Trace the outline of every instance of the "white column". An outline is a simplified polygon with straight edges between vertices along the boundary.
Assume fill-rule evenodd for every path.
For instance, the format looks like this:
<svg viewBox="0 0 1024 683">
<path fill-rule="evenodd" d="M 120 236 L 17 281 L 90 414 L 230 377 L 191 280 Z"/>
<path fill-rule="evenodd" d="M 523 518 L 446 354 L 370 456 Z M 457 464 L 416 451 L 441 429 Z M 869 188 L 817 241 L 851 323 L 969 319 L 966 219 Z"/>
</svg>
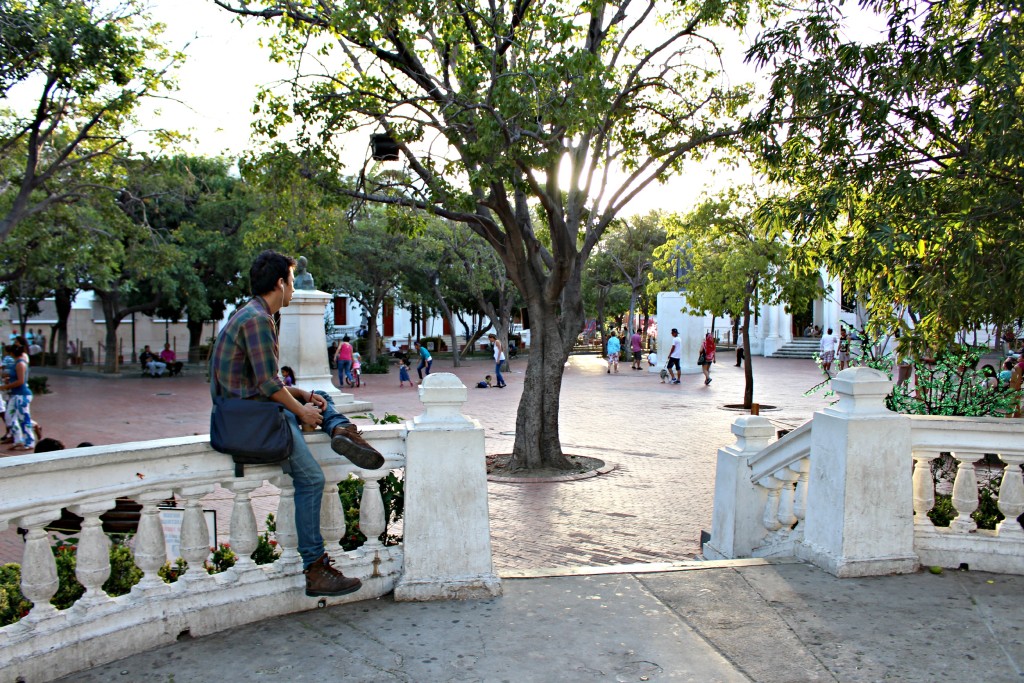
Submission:
<svg viewBox="0 0 1024 683">
<path fill-rule="evenodd" d="M 467 399 L 467 390 L 454 374 L 436 373 L 427 377 L 418 390 L 426 411 L 410 424 L 407 438 L 404 528 L 404 571 L 394 591 L 396 600 L 418 600 L 484 598 L 501 594 L 501 582 L 493 570 L 489 525 L 483 428 L 477 422 L 461 415 L 460 407 Z"/>
<path fill-rule="evenodd" d="M 279 475 L 273 482 L 280 490 L 280 494 L 277 513 L 275 517 L 276 529 L 276 539 L 281 549 L 281 554 L 275 564 L 284 568 L 301 568 L 302 562 L 301 558 L 297 551 L 298 538 L 295 523 L 294 486 L 290 475 Z"/>
<path fill-rule="evenodd" d="M 952 494 L 952 502 L 959 515 L 950 522 L 950 530 L 960 533 L 969 533 L 977 530 L 977 524 L 971 516 L 979 506 L 977 478 L 974 463 L 984 456 L 980 453 L 968 453 L 954 452 L 953 454 L 959 463 Z"/>
<path fill-rule="evenodd" d="M 365 535 L 367 540 L 362 547 L 367 553 L 379 551 L 383 546 L 378 537 L 386 531 L 385 511 L 378 481 L 387 474 L 386 470 L 379 470 L 374 472 L 363 472 L 364 485 L 360 503 L 359 518 L 360 531 Z"/>
<path fill-rule="evenodd" d="M 779 319 L 778 312 L 779 306 L 773 305 L 767 305 L 762 308 L 763 332 L 763 355 L 767 357 L 771 356 L 782 346 L 783 341 L 779 334 Z"/>
<path fill-rule="evenodd" d="M 915 571 L 919 563 L 913 545 L 913 507 L 911 431 L 909 417 L 890 412 L 885 408 L 884 399 L 891 389 L 891 383 L 884 374 L 866 367 L 846 369 L 833 379 L 832 386 L 839 398 L 837 404 L 815 414 L 812 423 L 811 463 L 804 540 L 796 549 L 799 556 L 840 577 L 893 574 Z"/>
<path fill-rule="evenodd" d="M 914 525 L 920 528 L 927 529 L 934 529 L 934 525 L 927 513 L 934 507 L 935 500 L 934 483 L 931 472 L 931 462 L 940 454 L 937 452 L 915 452 L 913 456 L 914 462 L 913 479 L 913 491 Z"/>
<path fill-rule="evenodd" d="M 77 611 L 83 611 L 112 600 L 101 588 L 110 575 L 110 540 L 103 531 L 99 516 L 114 505 L 112 501 L 97 504 L 71 506 L 69 511 L 84 517 L 76 555 L 76 578 L 85 587 L 86 591 L 73 607 Z"/>
<path fill-rule="evenodd" d="M 716 470 L 711 538 L 703 547 L 703 555 L 709 559 L 729 559 L 750 556 L 752 549 L 757 546 L 766 533 L 760 517 L 768 496 L 765 489 L 750 481 L 750 460 L 771 442 L 775 432 L 774 427 L 768 419 L 760 416 L 739 416 L 730 428 L 736 437 L 735 443 L 719 449 Z"/>
<path fill-rule="evenodd" d="M 211 542 L 207 525 L 201 502 L 202 495 L 208 492 L 213 487 L 203 487 L 195 489 L 184 489 L 179 492 L 185 500 L 180 539 L 180 555 L 188 564 L 188 569 L 180 580 L 189 585 L 215 580 L 206 570 L 204 565 L 211 552 Z"/>
<path fill-rule="evenodd" d="M 1000 487 L 997 505 L 1004 518 L 997 527 L 997 531 L 1001 537 L 1006 536 L 1020 539 L 1024 536 L 1024 531 L 1017 519 L 1024 511 L 1024 479 L 1022 475 L 1021 465 L 1024 461 L 1024 456 L 999 455 L 1001 459 L 1006 463 Z"/>
<path fill-rule="evenodd" d="M 28 528 L 21 566 L 21 593 L 34 604 L 29 614 L 21 620 L 22 628 L 33 626 L 42 620 L 55 617 L 58 611 L 49 601 L 55 594 L 59 586 L 56 563 L 50 544 L 49 537 L 42 527 L 51 520 L 59 516 L 59 511 L 52 510 L 29 518 L 23 518 L 19 523 Z"/>
<path fill-rule="evenodd" d="M 141 593 L 166 591 L 170 588 L 157 573 L 167 560 L 165 541 L 162 524 L 159 515 L 159 504 L 172 494 L 169 490 L 149 492 L 136 496 L 136 500 L 143 506 L 134 545 L 135 564 L 144 572 L 143 578 L 132 589 L 131 593 L 136 596 Z"/>
<path fill-rule="evenodd" d="M 244 479 L 232 482 L 227 487 L 235 493 L 231 516 L 229 538 L 231 548 L 237 557 L 236 562 L 229 571 L 236 575 L 257 568 L 251 556 L 258 544 L 258 538 L 256 521 L 249 494 L 263 483 Z"/>
<path fill-rule="evenodd" d="M 320 521 L 321 534 L 324 540 L 325 550 L 331 557 L 340 558 L 344 551 L 340 542 L 347 529 L 345 514 L 341 504 L 337 482 L 330 479 L 325 482 L 325 489 L 321 500 Z"/>
</svg>

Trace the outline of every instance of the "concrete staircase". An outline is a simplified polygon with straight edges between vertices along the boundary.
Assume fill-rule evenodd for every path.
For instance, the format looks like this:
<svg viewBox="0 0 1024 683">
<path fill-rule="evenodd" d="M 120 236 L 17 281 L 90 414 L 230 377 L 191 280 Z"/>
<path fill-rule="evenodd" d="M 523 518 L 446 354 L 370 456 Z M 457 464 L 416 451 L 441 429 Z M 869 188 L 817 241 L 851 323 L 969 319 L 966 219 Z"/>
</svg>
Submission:
<svg viewBox="0 0 1024 683">
<path fill-rule="evenodd" d="M 820 338 L 794 338 L 791 342 L 777 349 L 771 357 L 775 358 L 813 359 L 820 349 Z"/>
</svg>

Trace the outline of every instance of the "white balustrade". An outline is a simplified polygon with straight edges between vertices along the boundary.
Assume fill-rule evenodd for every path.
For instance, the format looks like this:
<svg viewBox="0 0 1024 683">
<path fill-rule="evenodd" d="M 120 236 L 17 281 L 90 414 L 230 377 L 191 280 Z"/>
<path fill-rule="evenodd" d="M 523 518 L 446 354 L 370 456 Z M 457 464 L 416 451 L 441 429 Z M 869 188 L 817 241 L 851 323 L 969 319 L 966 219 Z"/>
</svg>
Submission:
<svg viewBox="0 0 1024 683">
<path fill-rule="evenodd" d="M 704 545 L 704 555 L 712 559 L 793 554 L 844 577 L 911 571 L 920 564 L 1024 574 L 1024 529 L 1018 518 L 1024 511 L 1024 421 L 1015 419 L 896 415 L 885 409 L 883 400 L 891 385 L 883 375 L 867 368 L 854 368 L 841 372 L 832 382 L 839 399 L 834 405 L 815 414 L 812 420 L 773 444 L 765 437 L 753 448 L 744 433 L 764 418 L 738 417 L 733 429 L 745 446 L 719 450 L 711 540 Z M 980 484 L 990 481 L 992 471 L 980 472 L 976 463 L 988 454 L 996 454 L 1004 464 L 996 504 L 1005 518 L 992 530 L 979 529 L 973 516 L 980 507 Z M 931 468 L 942 453 L 951 453 L 957 462 L 952 488 L 937 492 Z M 929 517 L 940 493 L 948 496 L 956 514 L 948 527 L 936 527 Z"/>
<path fill-rule="evenodd" d="M 295 529 L 294 487 L 279 467 L 246 466 L 244 478 L 235 478 L 231 459 L 210 449 L 207 437 L 185 437 L 9 458 L 0 461 L 0 524 L 28 528 L 22 563 L 22 593 L 34 606 L 19 622 L 0 628 L 0 680 L 47 680 L 174 641 L 183 630 L 199 636 L 291 612 L 315 609 L 318 601 L 306 597 Z M 344 574 L 362 578 L 365 587 L 356 594 L 327 599 L 330 604 L 378 597 L 392 591 L 406 570 L 404 544 L 415 546 L 418 565 L 413 584 L 417 599 L 499 593 L 501 585 L 491 569 L 485 476 L 465 478 L 475 462 L 484 475 L 483 430 L 458 412 L 466 390 L 453 375 L 436 374 L 419 390 L 427 409 L 421 427 L 414 423 L 365 427 L 365 437 L 385 455 L 386 467 L 374 472 L 360 470 L 332 452 L 328 435 L 317 432 L 305 437 L 327 480 L 320 519 L 328 550 Z M 126 595 L 114 600 L 102 588 L 110 573 L 110 543 L 99 518 L 121 496 L 143 505 L 138 528 L 131 545 L 144 578 Z M 405 517 L 425 523 L 405 527 L 403 545 L 385 546 L 378 540 L 388 524 L 378 482 L 392 470 L 405 467 L 410 437 L 419 430 L 430 435 L 412 447 L 430 479 L 407 499 Z M 84 518 L 77 548 L 77 577 L 87 590 L 71 609 L 57 610 L 49 602 L 58 590 L 57 566 L 45 526 L 59 517 L 64 506 Z M 229 542 L 237 557 L 235 566 L 214 576 L 203 568 L 212 547 L 203 510 L 203 497 L 220 487 L 233 491 Z M 276 516 L 276 537 L 281 554 L 271 565 L 256 565 L 250 556 L 259 543 L 250 494 L 267 480 L 281 489 Z M 179 552 L 189 569 L 171 586 L 158 575 L 167 558 L 159 504 L 174 495 L 183 507 Z M 358 522 L 368 541 L 357 551 L 344 552 L 339 543 L 346 529 L 336 483 L 355 473 L 364 483 Z M 446 508 L 452 519 L 440 543 L 431 522 L 436 508 Z M 459 490 L 437 489 L 433 478 Z M 470 504 L 452 505 L 459 496 Z"/>
</svg>

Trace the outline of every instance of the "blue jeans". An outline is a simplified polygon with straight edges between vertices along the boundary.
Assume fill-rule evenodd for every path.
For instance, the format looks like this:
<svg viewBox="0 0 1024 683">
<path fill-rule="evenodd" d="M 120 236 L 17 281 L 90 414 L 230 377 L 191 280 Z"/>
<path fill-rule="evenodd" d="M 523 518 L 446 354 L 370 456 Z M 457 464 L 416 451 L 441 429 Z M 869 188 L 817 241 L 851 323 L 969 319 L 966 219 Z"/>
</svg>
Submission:
<svg viewBox="0 0 1024 683">
<path fill-rule="evenodd" d="M 501 373 L 501 368 L 504 361 L 495 361 L 495 373 L 497 385 L 501 386 L 505 384 L 505 382 Z"/>
<path fill-rule="evenodd" d="M 425 374 L 429 375 L 431 371 L 432 359 L 422 359 L 421 357 L 421 361 L 417 367 L 417 372 L 420 380 L 424 379 L 424 368 L 425 370 Z"/>
<path fill-rule="evenodd" d="M 338 365 L 339 385 L 344 388 L 346 380 L 351 383 L 353 382 L 352 370 L 353 362 L 352 360 L 340 360 L 339 358 Z"/>
<path fill-rule="evenodd" d="M 298 541 L 298 550 L 305 569 L 325 553 L 324 543 L 320 529 L 320 508 L 325 485 L 325 478 L 322 470 L 306 444 L 296 416 L 289 411 L 284 411 L 292 431 L 293 443 L 292 454 L 283 467 L 284 471 L 290 474 L 293 480 L 296 530 Z M 323 413 L 322 429 L 330 435 L 334 428 L 350 424 L 349 420 L 343 415 L 335 410 L 332 399 L 323 391 L 314 392 L 327 399 L 327 407 Z"/>
</svg>

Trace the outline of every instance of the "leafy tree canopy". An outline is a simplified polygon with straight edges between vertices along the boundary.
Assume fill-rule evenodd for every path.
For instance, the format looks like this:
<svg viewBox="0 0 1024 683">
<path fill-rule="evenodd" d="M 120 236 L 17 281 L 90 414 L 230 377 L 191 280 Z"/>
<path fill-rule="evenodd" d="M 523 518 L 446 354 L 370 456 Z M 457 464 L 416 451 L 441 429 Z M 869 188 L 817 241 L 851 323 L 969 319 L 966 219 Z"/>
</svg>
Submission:
<svg viewBox="0 0 1024 683">
<path fill-rule="evenodd" d="M 113 4 L 95 0 L 0 0 L 0 172 L 0 241 L 4 240 L 18 222 L 60 203 L 79 202 L 90 185 L 89 176 L 126 140 L 126 127 L 137 104 L 143 98 L 174 86 L 168 72 L 179 56 L 170 54 L 156 39 L 162 27 L 148 19 L 142 0 L 127 0 Z M 32 105 L 22 112 L 9 103 L 16 90 L 31 96 Z"/>
<path fill-rule="evenodd" d="M 887 22 L 887 29 L 876 39 L 860 41 L 849 39 L 841 0 L 817 0 L 805 11 L 761 34 L 748 57 L 773 71 L 773 84 L 756 136 L 772 179 L 794 183 L 794 196 L 770 207 L 780 227 L 808 239 L 808 256 L 821 259 L 867 302 L 875 325 L 902 330 L 904 344 L 944 348 L 961 329 L 1011 320 L 1024 314 L 1024 180 L 1024 88 L 1021 80 L 1024 40 L 1021 3 L 962 0 L 924 4 L 907 0 L 865 0 L 860 7 Z"/>
</svg>

